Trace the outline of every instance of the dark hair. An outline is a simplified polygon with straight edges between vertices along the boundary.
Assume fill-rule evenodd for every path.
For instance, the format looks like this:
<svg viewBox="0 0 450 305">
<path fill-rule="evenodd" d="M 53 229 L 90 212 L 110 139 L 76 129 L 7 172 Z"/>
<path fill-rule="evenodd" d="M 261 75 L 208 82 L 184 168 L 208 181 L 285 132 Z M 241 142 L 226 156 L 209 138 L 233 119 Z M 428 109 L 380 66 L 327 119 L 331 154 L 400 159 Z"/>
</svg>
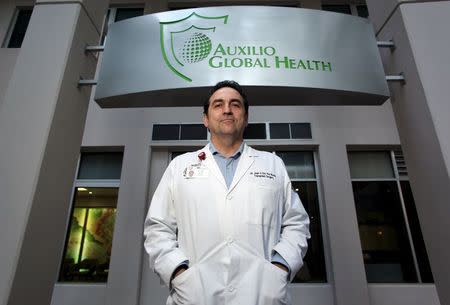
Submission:
<svg viewBox="0 0 450 305">
<path fill-rule="evenodd" d="M 242 87 L 237 82 L 230 80 L 226 80 L 218 82 L 212 89 L 211 89 L 207 98 L 204 102 L 203 109 L 204 107 L 204 114 L 208 113 L 209 104 L 209 100 L 214 93 L 218 90 L 225 87 L 229 87 L 236 90 L 241 96 L 243 99 L 244 103 L 245 113 L 248 114 L 248 110 L 249 106 L 247 98 Z"/>
</svg>

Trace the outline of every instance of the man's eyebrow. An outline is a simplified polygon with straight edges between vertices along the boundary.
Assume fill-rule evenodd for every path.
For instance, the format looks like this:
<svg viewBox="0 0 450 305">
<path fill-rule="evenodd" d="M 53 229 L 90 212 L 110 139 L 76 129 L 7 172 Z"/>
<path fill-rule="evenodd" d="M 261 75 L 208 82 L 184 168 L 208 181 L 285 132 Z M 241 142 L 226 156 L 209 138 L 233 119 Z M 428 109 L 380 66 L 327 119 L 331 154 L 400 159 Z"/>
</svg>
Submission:
<svg viewBox="0 0 450 305">
<path fill-rule="evenodd" d="M 211 104 L 219 102 L 224 102 L 224 99 L 222 98 L 218 98 L 213 100 L 209 103 Z M 237 98 L 234 98 L 229 101 L 231 102 L 238 102 L 242 104 L 244 103 L 244 102 Z"/>
<path fill-rule="evenodd" d="M 224 102 L 224 99 L 220 98 L 216 99 L 215 99 L 210 102 L 211 105 L 217 103 Z"/>
<path fill-rule="evenodd" d="M 243 103 L 243 101 L 237 98 L 233 98 L 235 99 L 231 99 L 231 102 L 236 102 Z"/>
</svg>

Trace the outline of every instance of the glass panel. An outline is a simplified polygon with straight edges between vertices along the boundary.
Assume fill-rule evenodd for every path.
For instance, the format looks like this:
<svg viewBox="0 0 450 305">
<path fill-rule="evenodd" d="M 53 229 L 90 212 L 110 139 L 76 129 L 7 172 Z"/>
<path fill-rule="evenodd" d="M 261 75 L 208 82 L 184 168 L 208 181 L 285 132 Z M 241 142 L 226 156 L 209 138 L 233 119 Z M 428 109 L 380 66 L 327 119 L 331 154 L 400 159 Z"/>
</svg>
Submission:
<svg viewBox="0 0 450 305">
<path fill-rule="evenodd" d="M 427 283 L 434 283 L 434 281 L 425 245 L 422 234 L 413 196 L 410 185 L 408 181 L 401 181 L 401 187 L 406 210 L 410 229 L 412 237 L 421 277 L 422 282 Z"/>
<path fill-rule="evenodd" d="M 181 127 L 181 140 L 203 140 L 207 139 L 207 131 L 206 127 L 202 124 L 182 124 Z"/>
<path fill-rule="evenodd" d="M 71 220 L 69 234 L 66 244 L 64 258 L 61 269 L 59 281 L 98 282 L 106 282 L 107 280 L 111 251 L 116 213 L 116 209 L 118 192 L 118 188 L 85 188 L 79 187 L 76 192 L 74 208 Z"/>
<path fill-rule="evenodd" d="M 350 169 L 352 179 L 359 178 L 394 178 L 394 172 L 392 166 L 390 153 L 386 151 L 377 151 L 355 152 L 348 152 L 349 159 Z"/>
<path fill-rule="evenodd" d="M 31 17 L 32 11 L 32 9 L 20 9 L 18 13 L 18 14 L 10 40 L 8 44 L 8 48 L 20 48 L 24 38 Z"/>
<path fill-rule="evenodd" d="M 244 139 L 266 139 L 266 128 L 264 123 L 255 123 L 253 124 L 248 124 L 244 132 Z"/>
<path fill-rule="evenodd" d="M 356 6 L 358 15 L 359 16 L 364 18 L 368 18 L 369 16 L 369 14 L 368 9 L 366 5 L 358 5 Z"/>
<path fill-rule="evenodd" d="M 164 124 L 166 125 L 155 124 L 154 126 L 153 124 L 152 140 L 179 140 L 180 134 L 180 125 L 178 124 Z"/>
<path fill-rule="evenodd" d="M 122 163 L 123 155 L 122 151 L 115 153 L 82 153 L 80 162 L 80 166 L 78 175 L 78 179 L 120 179 Z"/>
<path fill-rule="evenodd" d="M 287 123 L 270 123 L 269 125 L 270 131 L 270 135 L 271 139 L 290 139 L 290 135 L 289 124 Z"/>
<path fill-rule="evenodd" d="M 181 155 L 185 153 L 187 153 L 187 151 L 178 151 L 176 152 L 171 152 L 171 160 L 175 159 L 176 157 Z"/>
<path fill-rule="evenodd" d="M 72 220 L 70 229 L 68 245 L 67 244 L 65 260 L 69 260 L 73 263 L 78 261 L 79 256 L 81 248 L 81 242 L 83 233 L 83 229 L 86 218 L 86 209 L 82 208 L 75 208 L 72 216 Z"/>
<path fill-rule="evenodd" d="M 143 8 L 117 8 L 116 13 L 115 20 L 113 21 L 117 22 L 131 18 L 141 16 L 143 16 L 144 10 Z"/>
<path fill-rule="evenodd" d="M 351 15 L 351 10 L 349 5 L 322 5 L 322 10 L 326 11 L 330 11 L 338 13 L 348 14 Z"/>
<path fill-rule="evenodd" d="M 289 124 L 291 125 L 292 138 L 295 139 L 310 139 L 312 138 L 311 131 L 310 123 L 293 123 Z"/>
<path fill-rule="evenodd" d="M 399 196 L 397 185 L 396 181 L 373 181 L 369 182 L 352 182 L 362 249 L 368 283 L 382 283 L 417 282 L 417 278 L 414 265 Z"/>
<path fill-rule="evenodd" d="M 315 182 L 300 182 L 294 181 L 292 185 L 294 189 L 298 194 L 310 218 L 310 227 L 311 239 L 308 240 L 308 250 L 304 260 L 304 264 L 292 281 L 296 283 L 309 282 L 322 283 L 327 282 L 324 253 L 323 241 L 321 229 L 321 223 L 318 198 L 317 183 Z"/>
<path fill-rule="evenodd" d="M 276 152 L 278 156 L 282 159 L 285 164 L 286 168 L 291 179 L 312 178 L 316 178 L 315 173 L 313 152 L 309 151 L 302 152 L 292 151 L 286 152 Z"/>
</svg>

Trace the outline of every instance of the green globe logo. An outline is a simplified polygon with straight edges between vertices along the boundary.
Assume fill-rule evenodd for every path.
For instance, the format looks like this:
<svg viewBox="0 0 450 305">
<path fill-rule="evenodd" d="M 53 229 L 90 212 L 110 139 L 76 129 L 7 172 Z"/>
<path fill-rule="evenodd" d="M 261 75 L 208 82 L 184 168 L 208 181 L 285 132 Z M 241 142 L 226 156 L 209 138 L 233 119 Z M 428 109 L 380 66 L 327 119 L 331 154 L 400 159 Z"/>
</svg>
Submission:
<svg viewBox="0 0 450 305">
<path fill-rule="evenodd" d="M 212 47 L 211 39 L 204 34 L 200 33 L 194 33 L 185 43 L 181 53 L 183 60 L 188 63 L 195 63 L 201 61 L 207 57 L 210 54 Z"/>
</svg>

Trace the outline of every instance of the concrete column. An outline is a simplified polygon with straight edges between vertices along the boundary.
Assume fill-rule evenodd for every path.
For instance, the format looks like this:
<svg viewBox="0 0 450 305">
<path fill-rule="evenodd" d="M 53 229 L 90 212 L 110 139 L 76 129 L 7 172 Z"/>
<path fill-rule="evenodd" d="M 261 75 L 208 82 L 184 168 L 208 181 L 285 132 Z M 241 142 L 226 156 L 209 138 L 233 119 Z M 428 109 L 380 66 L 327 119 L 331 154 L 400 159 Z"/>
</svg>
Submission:
<svg viewBox="0 0 450 305">
<path fill-rule="evenodd" d="M 374 23 L 378 40 L 394 40 L 396 46 L 395 50 L 381 50 L 383 63 L 387 74 L 403 72 L 406 79 L 406 84 L 394 84 L 390 86 L 392 104 L 404 153 L 421 226 L 438 294 L 442 305 L 450 305 L 450 243 L 450 206 L 449 202 L 450 194 L 450 105 L 449 101 L 450 89 L 448 82 L 450 78 L 450 62 L 448 58 L 450 47 L 450 1 L 413 1 L 417 2 L 386 0 L 367 0 L 370 16 Z"/>
<path fill-rule="evenodd" d="M 347 153 L 345 143 L 339 142 L 342 138 L 338 131 L 327 129 L 322 132 L 327 132 L 329 141 L 325 142 L 320 146 L 319 155 L 321 167 L 326 168 L 326 174 L 322 178 L 324 194 L 325 210 L 325 217 L 324 221 L 328 226 L 328 230 L 333 278 L 328 280 L 333 284 L 335 300 L 335 305 L 370 305 L 369 295 L 360 240 L 358 227 Z M 335 132 L 337 133 L 334 138 L 329 135 Z"/>
<path fill-rule="evenodd" d="M 97 44 L 100 36 L 100 30 L 107 7 L 108 0 L 58 1 L 37 1 L 35 5 L 28 29 L 15 65 L 0 111 L 0 188 L 2 212 L 0 216 L 0 267 L 2 271 L 0 277 L 0 304 L 16 305 L 31 304 L 41 305 L 50 304 L 53 287 L 58 276 L 68 217 L 70 211 L 72 187 L 89 100 L 90 87 L 76 88 L 80 74 L 87 78 L 93 77 L 96 64 L 95 56 L 84 54 L 86 44 Z"/>
<path fill-rule="evenodd" d="M 106 293 L 106 300 L 105 304 L 109 305 L 138 304 L 141 284 L 142 263 L 148 261 L 148 257 L 142 257 L 143 253 L 143 231 L 144 221 L 146 214 L 148 195 L 148 181 L 150 152 L 149 142 L 142 142 L 141 139 L 145 138 L 145 133 L 150 131 L 144 129 L 141 134 L 135 133 L 133 138 L 126 144 L 124 154 L 119 195 L 117 210 L 118 211 L 115 223 L 114 234 Z M 142 287 L 145 289 L 150 289 L 150 287 Z"/>
</svg>

